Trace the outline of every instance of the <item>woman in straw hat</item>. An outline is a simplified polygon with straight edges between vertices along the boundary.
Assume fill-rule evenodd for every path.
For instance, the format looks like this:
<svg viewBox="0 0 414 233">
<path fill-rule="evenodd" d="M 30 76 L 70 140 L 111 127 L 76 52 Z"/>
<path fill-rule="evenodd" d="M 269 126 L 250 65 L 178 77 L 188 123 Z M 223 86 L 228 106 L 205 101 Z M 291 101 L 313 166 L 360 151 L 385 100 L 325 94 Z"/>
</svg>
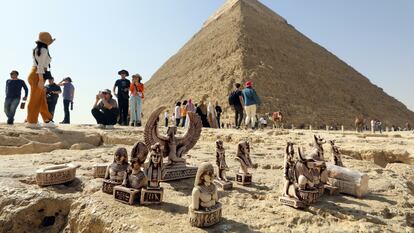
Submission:
<svg viewBox="0 0 414 233">
<path fill-rule="evenodd" d="M 30 85 L 30 96 L 28 106 L 27 123 L 28 123 L 27 127 L 32 128 L 38 127 L 38 117 L 40 112 L 44 122 L 43 126 L 46 127 L 55 127 L 55 126 L 52 120 L 52 116 L 48 109 L 44 85 L 45 84 L 44 75 L 50 66 L 51 59 L 48 48 L 54 41 L 50 33 L 46 32 L 40 32 L 38 40 L 36 42 L 37 46 L 33 50 L 33 57 L 34 63 L 31 71 L 28 78 L 28 81 Z"/>
<path fill-rule="evenodd" d="M 130 125 L 133 126 L 141 126 L 142 103 L 142 102 L 144 98 L 144 85 L 142 82 L 142 77 L 138 74 L 136 74 L 132 76 L 132 82 L 130 85 L 130 90 L 131 94 L 130 101 Z"/>
</svg>

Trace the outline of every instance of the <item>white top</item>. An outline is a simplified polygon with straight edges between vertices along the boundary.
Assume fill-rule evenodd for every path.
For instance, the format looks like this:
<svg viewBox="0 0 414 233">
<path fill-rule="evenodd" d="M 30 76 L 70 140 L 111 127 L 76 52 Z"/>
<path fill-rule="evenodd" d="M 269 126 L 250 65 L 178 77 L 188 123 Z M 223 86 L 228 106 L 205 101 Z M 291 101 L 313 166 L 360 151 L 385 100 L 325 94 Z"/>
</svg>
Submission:
<svg viewBox="0 0 414 233">
<path fill-rule="evenodd" d="M 45 48 L 41 48 L 41 53 L 39 57 L 37 54 L 37 50 L 39 49 L 35 49 L 35 51 L 33 61 L 33 66 L 37 67 L 37 74 L 44 74 L 45 72 L 45 70 L 47 70 L 51 61 L 51 57 L 49 57 L 48 52 L 49 51 Z M 36 62 L 37 60 L 37 64 Z"/>
<path fill-rule="evenodd" d="M 168 112 L 164 112 L 164 119 L 168 119 Z"/>
<path fill-rule="evenodd" d="M 175 119 L 180 119 L 181 118 L 180 107 L 178 106 L 176 106 L 175 109 L 174 113 L 175 111 Z"/>
</svg>

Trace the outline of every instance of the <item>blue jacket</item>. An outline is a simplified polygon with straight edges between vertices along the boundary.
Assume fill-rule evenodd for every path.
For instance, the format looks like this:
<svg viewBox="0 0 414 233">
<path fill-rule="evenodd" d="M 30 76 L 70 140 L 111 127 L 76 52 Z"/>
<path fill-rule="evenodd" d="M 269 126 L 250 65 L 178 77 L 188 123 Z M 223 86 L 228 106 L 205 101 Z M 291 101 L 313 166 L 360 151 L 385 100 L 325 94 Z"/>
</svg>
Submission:
<svg viewBox="0 0 414 233">
<path fill-rule="evenodd" d="M 250 87 L 246 87 L 248 88 L 243 89 L 242 94 L 243 94 L 244 102 L 245 106 L 253 105 L 255 104 L 260 105 L 261 103 L 260 99 L 257 95 L 256 91 L 252 88 Z"/>
</svg>

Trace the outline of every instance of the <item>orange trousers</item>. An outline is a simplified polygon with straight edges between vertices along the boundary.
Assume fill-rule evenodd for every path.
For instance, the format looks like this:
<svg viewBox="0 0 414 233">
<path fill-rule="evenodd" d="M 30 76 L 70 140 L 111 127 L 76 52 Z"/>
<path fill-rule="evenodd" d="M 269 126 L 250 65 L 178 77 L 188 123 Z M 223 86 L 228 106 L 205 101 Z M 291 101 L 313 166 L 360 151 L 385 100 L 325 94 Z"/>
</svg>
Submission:
<svg viewBox="0 0 414 233">
<path fill-rule="evenodd" d="M 48 122 L 52 119 L 52 115 L 51 114 L 48 110 L 48 108 L 45 90 L 43 88 L 39 88 L 38 86 L 39 78 L 38 74 L 36 72 L 36 67 L 33 67 L 29 75 L 28 80 L 30 87 L 30 95 L 28 104 L 27 109 L 27 119 L 26 119 L 28 123 L 38 123 L 38 117 L 40 112 L 44 122 Z"/>
</svg>

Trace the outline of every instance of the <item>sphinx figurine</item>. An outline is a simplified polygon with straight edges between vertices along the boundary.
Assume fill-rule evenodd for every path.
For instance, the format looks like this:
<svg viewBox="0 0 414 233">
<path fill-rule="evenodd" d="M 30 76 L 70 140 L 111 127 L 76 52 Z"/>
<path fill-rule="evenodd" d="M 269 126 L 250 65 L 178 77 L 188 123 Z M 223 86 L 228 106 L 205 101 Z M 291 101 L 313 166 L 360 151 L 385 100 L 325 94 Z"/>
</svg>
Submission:
<svg viewBox="0 0 414 233">
<path fill-rule="evenodd" d="M 247 185 L 251 184 L 252 180 L 252 174 L 248 172 L 250 168 L 254 168 L 250 157 L 250 143 L 247 141 L 240 141 L 237 148 L 236 161 L 237 159 L 240 163 L 240 168 L 237 174 L 236 175 L 236 182 L 239 184 L 243 185 Z"/>
<path fill-rule="evenodd" d="M 332 153 L 332 163 L 337 166 L 344 167 L 342 160 L 341 155 L 338 148 L 335 144 L 335 140 L 331 140 L 328 142 L 330 142 Z"/>
<path fill-rule="evenodd" d="M 284 187 L 282 195 L 279 199 L 280 203 L 296 208 L 304 208 L 313 203 L 320 197 L 319 190 L 315 187 L 314 178 L 312 171 L 315 167 L 319 166 L 319 162 L 310 157 L 302 157 L 301 153 L 299 153 L 299 159 L 294 158 L 294 153 L 293 143 L 288 142 L 287 144 L 284 165 L 284 181 L 285 179 Z"/>
<path fill-rule="evenodd" d="M 204 162 L 199 167 L 197 171 L 194 186 L 192 193 L 192 200 L 189 207 L 190 225 L 197 227 L 207 227 L 215 224 L 219 222 L 221 218 L 221 205 L 218 201 L 218 196 L 217 189 L 213 182 L 214 174 L 214 168 L 212 164 Z"/>
<path fill-rule="evenodd" d="M 121 147 L 122 148 L 118 148 L 115 152 L 114 159 L 112 164 L 108 166 L 105 174 L 103 184 L 102 191 L 109 194 L 113 194 L 113 190 L 114 186 L 122 184 L 122 183 L 126 176 L 129 167 L 127 150 L 125 148 Z"/>
<path fill-rule="evenodd" d="M 225 156 L 225 151 L 224 147 L 223 142 L 222 140 L 216 140 L 216 164 L 218 168 L 218 174 L 217 179 L 214 180 L 214 184 L 215 184 L 224 190 L 227 190 L 232 189 L 232 182 L 227 179 L 226 175 L 226 171 L 230 170 L 229 169 L 226 163 Z"/>
<path fill-rule="evenodd" d="M 160 185 L 160 181 L 164 174 L 163 160 L 162 153 L 162 149 L 160 143 L 156 143 L 151 146 L 151 150 L 150 154 L 149 161 L 145 169 L 145 173 L 148 180 L 147 185 L 142 191 L 141 196 L 141 204 L 158 204 L 162 202 L 163 193 L 163 189 Z"/>
</svg>

